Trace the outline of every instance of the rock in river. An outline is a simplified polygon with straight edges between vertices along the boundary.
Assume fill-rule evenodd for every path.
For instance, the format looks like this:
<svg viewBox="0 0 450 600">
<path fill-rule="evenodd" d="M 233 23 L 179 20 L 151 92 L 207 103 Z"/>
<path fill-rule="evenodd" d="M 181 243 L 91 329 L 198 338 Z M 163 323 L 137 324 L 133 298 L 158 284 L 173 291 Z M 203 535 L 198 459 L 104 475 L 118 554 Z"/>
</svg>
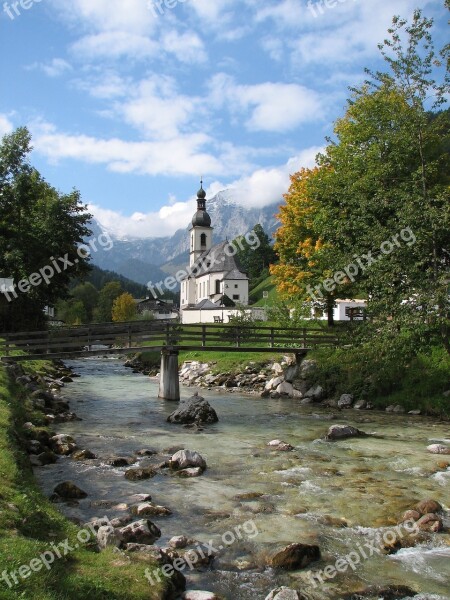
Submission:
<svg viewBox="0 0 450 600">
<path fill-rule="evenodd" d="M 193 468 L 197 467 L 203 470 L 207 469 L 206 468 L 206 462 L 200 454 L 194 451 L 186 450 L 180 450 L 173 455 L 169 463 L 170 468 L 176 470 L 181 470 L 193 467 Z"/>
<path fill-rule="evenodd" d="M 325 439 L 329 441 L 331 440 L 344 439 L 354 437 L 366 436 L 367 434 L 365 432 L 361 431 L 354 427 L 348 425 L 336 424 L 330 427 L 326 436 Z"/>
<path fill-rule="evenodd" d="M 81 499 L 87 497 L 87 493 L 82 490 L 71 481 L 67 481 L 59 484 L 55 487 L 54 492 L 56 494 L 62 498 L 67 499 Z"/>
<path fill-rule="evenodd" d="M 293 543 L 288 546 L 274 555 L 271 560 L 271 567 L 287 570 L 294 570 L 306 567 L 307 566 L 314 561 L 320 560 L 321 554 L 319 547 L 316 545 L 311 545 L 299 543 Z"/>
<path fill-rule="evenodd" d="M 206 424 L 214 423 L 218 421 L 218 417 L 216 412 L 204 398 L 197 395 L 195 395 L 186 400 L 181 400 L 179 406 L 168 418 L 168 422 L 178 424 L 189 424 L 191 423 Z"/>
<path fill-rule="evenodd" d="M 122 537 L 124 543 L 135 543 L 152 545 L 155 541 L 161 537 L 161 532 L 155 524 L 148 520 L 144 519 L 130 524 L 120 529 L 119 532 Z"/>
<path fill-rule="evenodd" d="M 433 454 L 439 454 L 450 455 L 450 448 L 444 445 L 440 444 L 433 444 L 428 446 L 427 447 L 427 451 Z"/>
</svg>

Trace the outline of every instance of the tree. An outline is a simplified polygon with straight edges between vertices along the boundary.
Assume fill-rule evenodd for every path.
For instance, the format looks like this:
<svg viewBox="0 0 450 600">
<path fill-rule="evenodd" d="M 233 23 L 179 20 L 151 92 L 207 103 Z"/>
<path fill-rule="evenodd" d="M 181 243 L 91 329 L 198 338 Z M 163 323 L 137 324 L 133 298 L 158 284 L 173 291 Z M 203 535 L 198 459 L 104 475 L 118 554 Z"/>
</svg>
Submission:
<svg viewBox="0 0 450 600">
<path fill-rule="evenodd" d="M 277 260 L 277 255 L 269 237 L 260 224 L 257 224 L 253 229 L 254 236 L 251 238 L 257 238 L 259 245 L 249 243 L 245 237 L 241 236 L 233 245 L 238 249 L 237 258 L 244 271 L 248 273 L 250 280 L 250 286 L 254 285 L 255 280 L 261 280 L 268 276 L 268 267 Z"/>
<path fill-rule="evenodd" d="M 28 162 L 28 156 L 31 151 L 31 138 L 27 129 L 22 127 L 3 137 L 0 147 L 0 273 L 7 278 L 13 278 L 17 288 L 10 298 L 6 317 L 1 324 L 3 330 L 33 329 L 44 326 L 43 308 L 47 305 L 55 304 L 58 299 L 67 295 L 70 278 L 82 276 L 89 271 L 89 258 L 79 251 L 79 246 L 90 233 L 87 225 L 91 217 L 81 202 L 79 192 L 74 190 L 68 194 L 62 194 L 48 184 Z"/>
<path fill-rule="evenodd" d="M 74 298 L 71 298 L 67 300 L 61 300 L 57 303 L 56 308 L 58 318 L 63 321 L 67 325 L 80 325 L 88 322 L 88 316 L 83 302 Z"/>
<path fill-rule="evenodd" d="M 90 283 L 88 282 L 86 283 L 80 284 L 74 288 L 71 292 L 71 296 L 76 299 L 82 302 L 85 310 L 88 322 L 92 321 L 94 309 L 96 308 L 98 302 L 99 294 L 98 290 Z"/>
<path fill-rule="evenodd" d="M 131 294 L 127 293 L 123 293 L 118 297 L 114 300 L 112 310 L 112 320 L 115 322 L 124 322 L 131 321 L 135 319 L 137 313 L 136 304 Z"/>
<path fill-rule="evenodd" d="M 119 282 L 115 281 L 108 283 L 100 290 L 98 298 L 98 303 L 97 307 L 94 311 L 94 319 L 98 322 L 112 322 L 112 311 L 114 300 L 124 293 Z"/>
<path fill-rule="evenodd" d="M 410 27 L 405 21 L 395 16 L 388 40 L 379 46 L 390 69 L 388 73 L 376 72 L 362 87 L 353 89 L 346 115 L 335 124 L 336 139 L 318 159 L 320 169 L 311 189 L 319 207 L 313 224 L 333 254 L 326 255 L 334 271 L 365 256 L 372 255 L 370 267 L 358 270 L 358 282 L 369 299 L 369 311 L 397 335 L 403 331 L 414 336 L 417 344 L 428 342 L 438 331 L 449 352 L 448 270 L 450 265 L 448 250 L 450 225 L 449 158 L 447 147 L 450 131 L 448 113 L 436 114 L 449 90 L 447 72 L 439 84 L 433 78 L 433 72 L 441 66 L 435 54 L 430 33 L 432 23 L 416 10 Z M 410 231 L 409 241 L 398 238 L 401 231 Z M 391 248 L 390 252 L 383 252 L 383 248 Z"/>
<path fill-rule="evenodd" d="M 280 207 L 280 211 L 278 215 L 281 225 L 275 235 L 275 249 L 279 256 L 280 260 L 279 264 L 272 265 L 270 272 L 274 275 L 278 291 L 283 299 L 299 300 L 310 303 L 320 311 L 327 310 L 329 326 L 333 324 L 334 293 L 321 288 L 313 290 L 332 274 L 331 269 L 323 266 L 326 262 L 320 252 L 323 248 L 323 241 L 319 235 L 315 225 L 314 217 L 318 209 L 317 203 L 311 191 L 311 183 L 318 176 L 319 168 L 314 169 L 303 169 L 291 176 L 291 184 L 288 193 L 284 195 L 286 203 Z"/>
</svg>

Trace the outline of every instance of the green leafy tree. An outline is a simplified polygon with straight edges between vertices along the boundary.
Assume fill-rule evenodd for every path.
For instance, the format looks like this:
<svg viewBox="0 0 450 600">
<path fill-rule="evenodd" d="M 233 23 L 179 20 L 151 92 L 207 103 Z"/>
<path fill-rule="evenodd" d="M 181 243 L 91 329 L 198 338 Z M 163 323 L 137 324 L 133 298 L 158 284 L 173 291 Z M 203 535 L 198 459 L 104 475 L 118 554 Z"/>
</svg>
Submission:
<svg viewBox="0 0 450 600">
<path fill-rule="evenodd" d="M 389 72 L 369 73 L 372 78 L 360 88 L 354 89 L 346 114 L 335 125 L 336 141 L 329 144 L 324 154 L 319 157 L 320 171 L 311 189 L 320 208 L 315 217 L 315 226 L 325 243 L 321 257 L 335 272 L 362 257 L 372 256 L 358 272 L 358 284 L 369 299 L 369 311 L 378 318 L 378 330 L 382 324 L 395 335 L 412 335 L 411 348 L 418 347 L 437 334 L 450 352 L 449 339 L 448 272 L 450 264 L 448 251 L 450 226 L 449 157 L 446 147 L 450 131 L 448 112 L 436 114 L 449 90 L 447 72 L 437 84 L 433 74 L 442 66 L 434 50 L 430 32 L 433 23 L 416 10 L 411 26 L 397 16 L 389 33 L 391 37 L 379 46 L 389 67 Z"/>
<path fill-rule="evenodd" d="M 80 284 L 74 288 L 71 292 L 71 296 L 76 299 L 82 302 L 86 313 L 87 319 L 89 322 L 92 321 L 94 309 L 96 308 L 98 302 L 99 296 L 99 292 L 91 283 L 87 282 L 88 283 Z"/>
<path fill-rule="evenodd" d="M 94 311 L 94 320 L 98 322 L 112 322 L 112 310 L 114 301 L 124 292 L 119 282 L 114 281 L 106 284 L 99 292 L 97 308 Z"/>
<path fill-rule="evenodd" d="M 71 278 L 83 275 L 89 271 L 88 257 L 78 254 L 78 247 L 90 233 L 87 225 L 91 217 L 81 202 L 79 192 L 75 190 L 68 194 L 62 194 L 48 184 L 28 162 L 28 156 L 31 151 L 31 138 L 27 128 L 19 128 L 11 134 L 4 136 L 0 145 L 0 272 L 3 277 L 14 279 L 16 286 L 23 280 L 22 289 L 16 290 L 9 303 L 1 326 L 5 330 L 33 329 L 44 325 L 43 308 L 47 305 L 54 305 L 59 298 L 66 296 Z M 42 269 L 46 269 L 47 277 L 38 276 Z M 28 278 L 36 273 L 31 284 Z"/>
<path fill-rule="evenodd" d="M 71 298 L 67 300 L 61 300 L 57 303 L 56 308 L 58 319 L 62 320 L 67 325 L 80 325 L 88 322 L 88 317 L 86 309 L 82 301 L 74 298 Z"/>
<path fill-rule="evenodd" d="M 233 244 L 237 249 L 237 258 L 244 271 L 248 273 L 250 280 L 250 287 L 257 285 L 259 281 L 268 276 L 268 272 L 269 266 L 277 261 L 277 255 L 269 237 L 260 224 L 257 224 L 253 229 L 254 236 L 250 237 L 251 244 L 242 236 Z M 259 240 L 258 247 L 254 242 L 255 237 Z"/>
</svg>

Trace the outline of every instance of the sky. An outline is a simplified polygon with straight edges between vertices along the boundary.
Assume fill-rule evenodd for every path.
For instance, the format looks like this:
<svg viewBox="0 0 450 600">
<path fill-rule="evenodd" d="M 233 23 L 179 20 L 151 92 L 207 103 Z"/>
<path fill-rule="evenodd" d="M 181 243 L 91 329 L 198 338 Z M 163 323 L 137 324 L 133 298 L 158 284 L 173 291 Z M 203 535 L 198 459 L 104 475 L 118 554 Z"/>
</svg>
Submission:
<svg viewBox="0 0 450 600">
<path fill-rule="evenodd" d="M 289 186 L 289 175 L 314 163 L 315 155 L 325 146 L 325 137 L 333 134 L 333 122 L 344 114 L 350 86 L 358 85 L 365 79 L 364 68 L 385 69 L 377 44 L 383 41 L 394 14 L 409 18 L 416 7 L 435 20 L 434 37 L 438 49 L 447 42 L 448 12 L 440 0 L 26 0 L 0 2 L 0 47 L 1 53 L 0 136 L 26 125 L 32 134 L 32 163 L 51 185 L 66 193 L 76 188 L 94 216 L 115 234 L 128 237 L 156 237 L 170 235 L 190 222 L 201 175 L 209 197 L 224 188 L 234 188 L 234 196 L 241 204 L 259 208 L 280 201 Z"/>
</svg>

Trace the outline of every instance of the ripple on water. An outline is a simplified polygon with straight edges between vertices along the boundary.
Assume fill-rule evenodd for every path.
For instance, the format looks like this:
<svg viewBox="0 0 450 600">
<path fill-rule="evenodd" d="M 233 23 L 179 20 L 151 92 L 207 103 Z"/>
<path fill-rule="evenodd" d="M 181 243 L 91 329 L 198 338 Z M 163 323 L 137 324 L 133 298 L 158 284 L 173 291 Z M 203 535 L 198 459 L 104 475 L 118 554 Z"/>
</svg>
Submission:
<svg viewBox="0 0 450 600">
<path fill-rule="evenodd" d="M 448 583 L 450 586 L 450 548 L 440 547 L 429 547 L 421 545 L 411 548 L 405 548 L 400 550 L 394 555 L 389 556 L 390 560 L 401 562 L 404 567 L 408 570 L 432 580 L 442 583 Z"/>
</svg>

